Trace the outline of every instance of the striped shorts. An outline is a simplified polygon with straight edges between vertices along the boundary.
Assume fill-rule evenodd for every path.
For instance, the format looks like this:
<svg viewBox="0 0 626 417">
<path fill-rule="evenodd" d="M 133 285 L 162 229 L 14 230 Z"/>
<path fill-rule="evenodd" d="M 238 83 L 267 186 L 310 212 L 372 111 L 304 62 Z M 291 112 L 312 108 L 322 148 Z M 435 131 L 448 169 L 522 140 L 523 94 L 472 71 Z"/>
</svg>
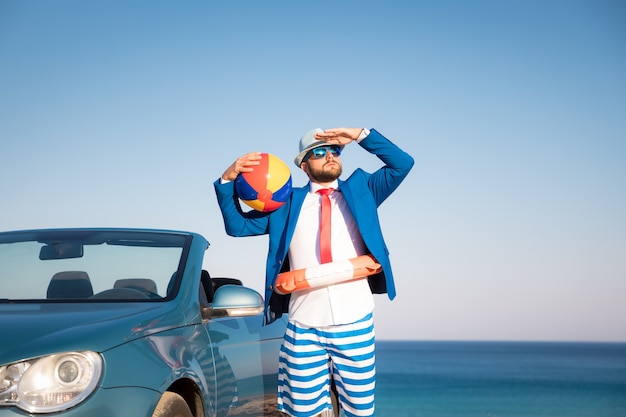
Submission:
<svg viewBox="0 0 626 417">
<path fill-rule="evenodd" d="M 330 393 L 331 376 L 335 383 L 341 407 L 347 417 L 360 416 L 374 416 L 375 362 L 374 325 L 372 313 L 353 324 L 315 328 L 302 327 L 294 322 L 289 322 L 279 356 L 278 409 L 294 417 L 310 417 L 332 408 Z"/>
</svg>

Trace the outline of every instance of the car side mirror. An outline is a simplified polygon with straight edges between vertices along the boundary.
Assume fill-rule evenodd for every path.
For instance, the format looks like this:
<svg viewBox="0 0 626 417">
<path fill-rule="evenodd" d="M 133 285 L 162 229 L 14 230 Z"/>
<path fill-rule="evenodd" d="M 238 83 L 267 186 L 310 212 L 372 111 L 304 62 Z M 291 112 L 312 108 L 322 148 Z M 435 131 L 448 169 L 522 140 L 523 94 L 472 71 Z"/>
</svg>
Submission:
<svg viewBox="0 0 626 417">
<path fill-rule="evenodd" d="M 264 307 L 263 299 L 261 295 L 255 291 L 249 288 L 237 285 L 224 285 L 219 287 L 215 293 L 210 306 L 202 308 L 202 315 L 203 319 L 217 318 L 222 317 L 239 317 L 252 316 L 262 314 Z"/>
</svg>

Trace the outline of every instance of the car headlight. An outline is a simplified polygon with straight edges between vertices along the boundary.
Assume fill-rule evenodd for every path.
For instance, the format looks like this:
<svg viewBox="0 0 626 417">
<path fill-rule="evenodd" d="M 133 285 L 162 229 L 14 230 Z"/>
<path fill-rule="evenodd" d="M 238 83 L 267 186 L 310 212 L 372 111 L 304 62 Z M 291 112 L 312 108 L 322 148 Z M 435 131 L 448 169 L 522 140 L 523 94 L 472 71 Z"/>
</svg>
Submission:
<svg viewBox="0 0 626 417">
<path fill-rule="evenodd" d="M 31 413 L 48 413 L 63 410 L 74 406 L 82 401 L 91 394 L 97 385 L 102 373 L 102 358 L 98 353 L 87 351 L 82 352 L 70 352 L 51 355 L 6 365 L 0 366 L 0 406 L 14 406 Z"/>
</svg>

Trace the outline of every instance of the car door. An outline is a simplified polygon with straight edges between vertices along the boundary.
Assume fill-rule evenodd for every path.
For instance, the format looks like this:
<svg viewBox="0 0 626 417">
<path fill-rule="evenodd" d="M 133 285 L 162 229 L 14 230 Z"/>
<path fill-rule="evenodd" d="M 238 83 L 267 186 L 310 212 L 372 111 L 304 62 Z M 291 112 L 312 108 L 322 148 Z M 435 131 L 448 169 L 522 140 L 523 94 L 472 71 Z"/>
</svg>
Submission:
<svg viewBox="0 0 626 417">
<path fill-rule="evenodd" d="M 241 417 L 246 416 L 282 416 L 277 407 L 278 357 L 286 326 L 286 319 L 279 319 L 268 325 L 263 325 L 262 298 L 252 290 L 236 284 L 217 289 L 215 294 L 217 299 L 220 291 L 240 294 L 253 293 L 259 298 L 258 313 L 249 316 L 241 309 L 231 308 L 227 314 L 220 313 L 224 308 L 215 308 L 211 301 L 203 313 L 205 327 L 210 339 L 214 365 L 216 386 L 215 387 L 217 416 Z"/>
</svg>

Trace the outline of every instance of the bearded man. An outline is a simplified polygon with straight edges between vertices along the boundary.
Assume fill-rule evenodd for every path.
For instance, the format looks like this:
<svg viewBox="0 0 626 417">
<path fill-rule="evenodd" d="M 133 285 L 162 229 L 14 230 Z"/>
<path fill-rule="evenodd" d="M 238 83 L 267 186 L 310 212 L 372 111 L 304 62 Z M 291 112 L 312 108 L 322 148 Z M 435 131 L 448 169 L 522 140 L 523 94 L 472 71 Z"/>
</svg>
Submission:
<svg viewBox="0 0 626 417">
<path fill-rule="evenodd" d="M 214 184 L 227 233 L 232 236 L 269 235 L 269 248 L 266 266 L 265 307 L 265 322 L 269 323 L 288 312 L 288 326 L 280 352 L 278 398 L 279 409 L 289 415 L 299 417 L 316 416 L 331 409 L 331 384 L 336 387 L 340 404 L 346 416 L 374 416 L 375 358 L 373 313 L 374 305 L 373 293 L 387 293 L 392 300 L 396 293 L 388 252 L 379 223 L 377 208 L 395 190 L 408 174 L 414 163 L 413 158 L 375 130 L 363 128 L 336 128 L 324 130 L 318 128 L 303 135 L 294 162 L 310 179 L 306 186 L 293 189 L 292 194 L 284 205 L 270 213 L 246 212 L 240 207 L 233 182 L 240 173 L 251 172 L 261 159 L 259 152 L 248 153 L 237 159 Z M 380 159 L 384 165 L 372 174 L 358 168 L 345 180 L 341 180 L 342 170 L 341 156 L 345 146 L 353 142 Z M 377 267 L 372 273 L 362 274 L 353 260 L 367 256 Z M 295 278 L 286 271 L 315 271 Z M 346 274 L 346 265 L 353 265 L 353 270 Z"/>
</svg>

